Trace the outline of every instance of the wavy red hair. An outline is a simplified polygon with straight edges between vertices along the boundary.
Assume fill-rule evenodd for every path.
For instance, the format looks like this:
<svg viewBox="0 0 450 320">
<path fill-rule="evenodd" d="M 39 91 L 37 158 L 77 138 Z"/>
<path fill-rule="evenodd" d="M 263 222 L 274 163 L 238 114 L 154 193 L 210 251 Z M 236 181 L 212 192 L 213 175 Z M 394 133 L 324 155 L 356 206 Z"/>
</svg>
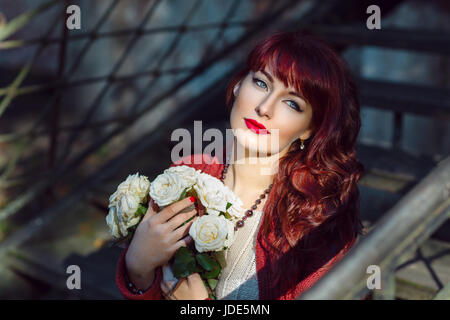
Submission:
<svg viewBox="0 0 450 320">
<path fill-rule="evenodd" d="M 259 42 L 247 57 L 247 66 L 233 77 L 229 84 L 226 95 L 227 108 L 230 113 L 234 102 L 233 87 L 251 71 L 257 72 L 269 65 L 275 76 L 287 86 L 291 85 L 302 94 L 313 109 L 312 125 L 314 134 L 305 141 L 305 149 L 300 149 L 300 140 L 292 143 L 287 154 L 279 161 L 279 170 L 274 178 L 274 185 L 264 209 L 265 215 L 262 231 L 264 235 L 264 246 L 274 258 L 271 262 L 272 274 L 276 275 L 272 282 L 282 293 L 290 290 L 299 282 L 320 267 L 337 253 L 345 254 L 363 229 L 359 215 L 357 183 L 364 169 L 363 165 L 356 159 L 355 144 L 360 128 L 360 109 L 355 84 L 347 66 L 334 50 L 317 37 L 301 32 L 277 32 Z M 324 261 L 323 252 L 329 252 Z"/>
</svg>

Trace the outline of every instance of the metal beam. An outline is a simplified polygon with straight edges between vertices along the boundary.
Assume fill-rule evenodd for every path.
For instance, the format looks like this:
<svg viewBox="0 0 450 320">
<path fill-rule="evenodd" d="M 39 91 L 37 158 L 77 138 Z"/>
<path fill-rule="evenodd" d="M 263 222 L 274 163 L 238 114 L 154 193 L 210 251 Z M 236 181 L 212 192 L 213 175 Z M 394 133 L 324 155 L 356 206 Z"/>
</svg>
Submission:
<svg viewBox="0 0 450 320">
<path fill-rule="evenodd" d="M 430 87 L 401 83 L 396 83 L 392 82 L 358 79 L 359 93 L 363 104 L 371 107 L 378 108 L 405 113 L 417 114 L 423 116 L 433 117 L 445 120 L 450 120 L 450 91 L 447 89 Z"/>
<path fill-rule="evenodd" d="M 423 30 L 408 30 L 383 28 L 380 30 L 368 30 L 364 22 L 353 25 L 325 25 L 309 26 L 305 29 L 324 38 L 326 40 L 336 45 L 369 46 L 373 46 L 397 49 L 411 50 L 424 52 L 443 54 L 450 54 L 450 32 L 439 32 Z"/>
</svg>

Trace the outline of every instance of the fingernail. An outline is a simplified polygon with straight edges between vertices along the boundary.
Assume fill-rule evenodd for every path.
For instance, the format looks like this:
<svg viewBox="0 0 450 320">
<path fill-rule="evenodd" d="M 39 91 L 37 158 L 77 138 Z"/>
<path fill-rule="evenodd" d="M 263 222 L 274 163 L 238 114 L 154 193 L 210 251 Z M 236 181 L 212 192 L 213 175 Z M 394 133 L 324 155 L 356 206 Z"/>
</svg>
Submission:
<svg viewBox="0 0 450 320">
<path fill-rule="evenodd" d="M 195 197 L 191 196 L 190 199 L 191 202 L 195 202 Z"/>
</svg>

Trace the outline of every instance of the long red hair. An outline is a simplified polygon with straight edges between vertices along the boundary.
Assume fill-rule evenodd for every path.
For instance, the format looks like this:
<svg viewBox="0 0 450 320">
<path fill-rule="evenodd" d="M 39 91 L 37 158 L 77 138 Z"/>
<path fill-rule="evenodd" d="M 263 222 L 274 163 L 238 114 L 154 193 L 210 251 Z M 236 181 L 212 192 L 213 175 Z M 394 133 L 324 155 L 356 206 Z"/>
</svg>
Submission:
<svg viewBox="0 0 450 320">
<path fill-rule="evenodd" d="M 300 32 L 277 32 L 262 40 L 251 52 L 247 59 L 247 66 L 233 77 L 228 86 L 226 97 L 228 112 L 230 112 L 234 102 L 233 87 L 248 74 L 249 70 L 256 72 L 269 65 L 275 76 L 287 86 L 291 85 L 302 94 L 313 109 L 312 123 L 313 131 L 312 136 L 306 140 L 304 149 L 300 149 L 300 139 L 292 143 L 287 154 L 279 161 L 279 169 L 274 178 L 273 185 L 264 209 L 265 218 L 262 227 L 265 248 L 270 251 L 272 273 L 275 277 L 272 284 L 282 292 L 290 290 L 299 282 L 320 267 L 338 252 L 343 255 L 354 242 L 359 234 L 363 234 L 363 227 L 360 220 L 358 202 L 359 194 L 357 183 L 364 169 L 363 165 L 356 159 L 355 144 L 361 126 L 360 109 L 354 82 L 346 65 L 336 52 L 321 40 L 312 35 Z M 330 252 L 324 261 L 323 252 Z"/>
</svg>

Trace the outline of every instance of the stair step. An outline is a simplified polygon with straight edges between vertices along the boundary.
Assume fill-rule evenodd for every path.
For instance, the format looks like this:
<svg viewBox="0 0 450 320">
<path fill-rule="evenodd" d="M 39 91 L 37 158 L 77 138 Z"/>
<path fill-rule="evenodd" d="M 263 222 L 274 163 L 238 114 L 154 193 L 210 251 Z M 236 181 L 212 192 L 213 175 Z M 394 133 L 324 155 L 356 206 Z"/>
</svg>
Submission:
<svg viewBox="0 0 450 320">
<path fill-rule="evenodd" d="M 2 261 L 2 267 L 0 267 L 0 300 L 17 299 L 38 299 L 42 296 L 43 292 L 42 283 L 37 281 L 30 280 L 30 278 L 21 273 L 11 269 L 3 267 L 4 263 L 7 258 Z"/>
<path fill-rule="evenodd" d="M 444 288 L 441 289 L 435 297 L 434 299 L 437 300 L 450 300 L 450 282 L 446 284 Z"/>
<path fill-rule="evenodd" d="M 429 266 L 422 260 L 416 261 L 400 267 L 396 272 L 396 281 L 397 285 L 396 296 L 402 299 L 423 299 L 421 298 L 433 299 L 440 290 L 446 285 L 450 283 L 450 243 L 431 238 L 419 246 L 422 256 L 429 261 Z M 405 258 L 406 260 L 402 265 L 415 258 L 415 253 Z"/>
<path fill-rule="evenodd" d="M 81 201 L 79 205 L 65 212 L 49 224 L 37 235 L 19 247 L 8 251 L 7 259 L 1 263 L 8 270 L 19 272 L 39 281 L 47 284 L 55 290 L 52 294 L 43 293 L 41 298 L 64 297 L 70 299 L 123 299 L 115 283 L 115 272 L 118 259 L 122 250 L 117 247 L 108 247 L 110 236 L 105 219 L 105 213 L 94 209 Z M 65 272 L 69 265 L 79 265 L 81 272 L 81 290 L 68 290 L 66 283 L 69 274 Z"/>
<path fill-rule="evenodd" d="M 359 182 L 361 185 L 378 190 L 382 190 L 393 193 L 399 193 L 412 183 L 416 181 L 415 177 L 411 175 L 405 175 L 393 173 L 388 171 L 376 168 L 370 168 L 361 178 Z"/>
<path fill-rule="evenodd" d="M 375 146 L 357 144 L 356 149 L 358 158 L 364 165 L 366 173 L 371 172 L 379 176 L 385 176 L 389 175 L 392 179 L 412 182 L 421 180 L 424 177 L 437 165 L 437 161 L 430 156 L 426 155 L 416 155 L 398 149 L 386 148 Z"/>
<path fill-rule="evenodd" d="M 403 300 L 433 300 L 440 291 L 441 297 L 447 295 L 446 291 L 439 286 L 448 287 L 450 283 L 450 241 L 444 241 L 431 237 L 421 244 L 419 248 L 422 257 L 429 261 L 429 268 L 423 260 L 418 259 L 417 252 L 402 256 L 396 268 L 395 277 L 395 298 Z M 362 222 L 370 233 L 374 227 L 374 224 L 366 220 Z M 434 279 L 435 276 L 438 279 L 439 283 Z"/>
<path fill-rule="evenodd" d="M 121 248 L 104 248 L 87 256 L 83 256 L 75 254 L 71 254 L 61 263 L 53 256 L 46 255 L 45 251 L 41 250 L 20 248 L 22 249 L 11 251 L 8 255 L 8 262 L 5 264 L 7 268 L 18 271 L 53 287 L 58 292 L 53 294 L 60 299 L 63 296 L 79 299 L 123 299 L 115 283 L 115 268 L 121 252 Z M 66 282 L 69 275 L 66 271 L 69 265 L 78 265 L 81 271 L 81 290 L 75 289 L 71 290 L 67 288 Z"/>
<path fill-rule="evenodd" d="M 391 208 L 439 163 L 438 159 L 425 155 L 413 155 L 407 152 L 400 150 L 387 149 L 375 146 L 362 145 L 357 144 L 357 153 L 358 159 L 365 165 L 365 171 L 359 182 L 358 186 L 360 191 L 360 218 L 374 224 L 379 218 Z M 444 224 L 439 227 L 432 236 L 435 239 L 450 242 L 450 220 L 447 220 Z"/>
</svg>

